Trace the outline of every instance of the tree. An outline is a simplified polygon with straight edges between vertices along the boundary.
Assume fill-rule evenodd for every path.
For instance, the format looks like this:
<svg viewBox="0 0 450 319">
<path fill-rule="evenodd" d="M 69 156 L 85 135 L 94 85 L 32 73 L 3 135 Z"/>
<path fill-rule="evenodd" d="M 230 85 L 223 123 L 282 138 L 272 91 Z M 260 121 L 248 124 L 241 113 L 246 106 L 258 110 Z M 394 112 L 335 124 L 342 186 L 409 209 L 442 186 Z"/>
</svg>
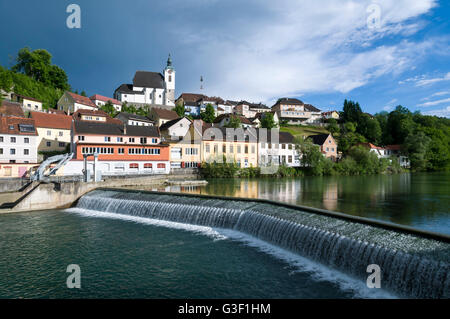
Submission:
<svg viewBox="0 0 450 319">
<path fill-rule="evenodd" d="M 83 89 L 80 94 L 82 96 L 87 97 L 87 95 L 85 91 Z"/>
<path fill-rule="evenodd" d="M 204 112 L 200 112 L 202 113 L 200 114 L 203 121 L 207 123 L 213 123 L 213 122 L 215 118 L 215 111 L 213 106 L 211 105 L 213 104 L 207 104 Z"/>
<path fill-rule="evenodd" d="M 101 106 L 100 109 L 104 111 L 110 115 L 112 117 L 116 117 L 114 116 L 118 113 L 117 112 L 112 103 L 110 102 L 112 101 L 109 101 L 104 104 L 106 105 Z"/>
<path fill-rule="evenodd" d="M 396 109 L 389 114 L 388 119 L 386 125 L 386 130 L 384 133 L 384 140 L 383 138 L 385 144 L 403 144 L 406 137 L 414 131 L 415 124 L 412 118 L 412 113 L 406 108 L 400 105 L 395 108 Z"/>
<path fill-rule="evenodd" d="M 32 51 L 27 47 L 20 49 L 16 58 L 17 64 L 13 66 L 11 70 L 14 72 L 21 72 L 37 81 L 62 90 L 69 90 L 70 88 L 65 71 L 55 65 L 51 64 L 52 55 L 47 50 L 39 49 Z"/>
<path fill-rule="evenodd" d="M 333 136 L 337 134 L 335 133 L 339 133 L 339 129 L 340 130 L 336 120 L 337 119 L 331 118 L 327 120 L 328 124 L 327 129 Z"/>
<path fill-rule="evenodd" d="M 343 109 L 342 116 L 342 120 L 345 122 L 353 122 L 358 123 L 362 112 L 361 108 L 358 102 L 354 102 L 350 100 L 345 99 Z"/>
<path fill-rule="evenodd" d="M 273 113 L 269 112 L 265 112 L 267 113 L 262 114 L 261 125 L 262 128 L 270 129 L 275 128 L 278 126 L 274 119 L 274 117 Z"/>
<path fill-rule="evenodd" d="M 229 121 L 225 126 L 225 127 L 230 128 L 240 128 L 241 126 L 241 121 L 239 117 L 234 115 L 231 115 Z"/>
<path fill-rule="evenodd" d="M 185 114 L 185 107 L 180 103 L 178 103 L 172 110 L 176 112 L 177 113 L 179 117 L 183 117 Z"/>
<path fill-rule="evenodd" d="M 381 141 L 381 135 L 382 133 L 380 125 L 377 119 L 372 119 L 369 115 L 365 114 L 361 114 L 357 127 L 357 132 L 364 136 L 368 141 L 377 144 Z"/>
</svg>

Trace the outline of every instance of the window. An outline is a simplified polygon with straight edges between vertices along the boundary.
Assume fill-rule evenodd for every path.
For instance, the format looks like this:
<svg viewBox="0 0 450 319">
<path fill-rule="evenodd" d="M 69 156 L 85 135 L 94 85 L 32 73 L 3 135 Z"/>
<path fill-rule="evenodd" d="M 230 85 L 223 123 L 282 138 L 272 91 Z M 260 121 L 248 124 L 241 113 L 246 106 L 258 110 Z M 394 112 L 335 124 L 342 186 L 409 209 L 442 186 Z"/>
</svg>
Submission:
<svg viewBox="0 0 450 319">
<path fill-rule="evenodd" d="M 9 125 L 9 130 L 14 130 L 14 125 Z"/>
<path fill-rule="evenodd" d="M 51 131 L 49 130 L 47 130 L 47 136 L 51 136 Z"/>
<path fill-rule="evenodd" d="M 0 148 L 0 155 L 4 154 L 3 153 L 3 148 Z"/>
<path fill-rule="evenodd" d="M 29 138 L 24 138 L 24 143 L 27 144 L 29 143 Z"/>
<path fill-rule="evenodd" d="M 59 142 L 58 145 L 60 147 L 65 147 L 65 143 L 63 142 Z"/>
<path fill-rule="evenodd" d="M 118 154 L 124 154 L 125 152 L 124 153 L 124 148 L 118 148 Z"/>
<path fill-rule="evenodd" d="M 234 148 L 233 145 L 230 145 L 230 153 L 233 153 L 234 152 Z"/>
<path fill-rule="evenodd" d="M 166 168 L 166 164 L 164 163 L 158 163 L 157 166 L 157 168 L 164 168 L 162 169 Z"/>
<path fill-rule="evenodd" d="M 329 150 L 328 146 L 326 149 L 327 153 Z"/>
<path fill-rule="evenodd" d="M 152 138 L 152 142 L 153 144 L 157 144 L 158 140 L 156 138 Z"/>
<path fill-rule="evenodd" d="M 129 142 L 132 143 L 136 142 L 135 141 L 135 138 L 129 138 Z"/>
<path fill-rule="evenodd" d="M 47 141 L 46 144 L 47 147 L 50 147 L 51 146 L 51 142 L 49 141 Z"/>
<path fill-rule="evenodd" d="M 281 144 L 281 147 L 283 150 L 286 149 L 286 144 Z"/>
<path fill-rule="evenodd" d="M 29 149 L 24 149 L 24 155 L 29 155 Z"/>
<path fill-rule="evenodd" d="M 4 142 L 4 137 L 2 135 L 0 138 L 0 142 Z"/>
<path fill-rule="evenodd" d="M 107 142 L 111 142 L 111 137 L 104 137 L 104 141 Z"/>
<path fill-rule="evenodd" d="M 207 144 L 205 146 L 205 152 L 208 153 L 210 152 L 210 146 L 211 145 Z"/>
<path fill-rule="evenodd" d="M 16 137 L 11 137 L 10 140 L 11 143 L 16 143 Z"/>
<path fill-rule="evenodd" d="M 140 143 L 143 144 L 147 144 L 147 138 L 143 137 L 140 138 Z"/>
<path fill-rule="evenodd" d="M 255 147 L 256 146 L 252 145 L 251 150 L 252 154 L 256 153 L 255 152 Z"/>
<path fill-rule="evenodd" d="M 139 165 L 136 163 L 131 163 L 129 166 L 130 169 L 138 169 Z"/>
<path fill-rule="evenodd" d="M 225 153 L 226 153 L 226 145 L 223 145 L 222 148 L 222 152 Z"/>
<path fill-rule="evenodd" d="M 145 163 L 144 166 L 145 169 L 152 169 L 152 163 Z"/>
<path fill-rule="evenodd" d="M 10 155 L 15 155 L 16 154 L 16 150 L 12 148 L 11 150 L 10 148 Z"/>
<path fill-rule="evenodd" d="M 248 154 L 248 145 L 245 145 L 245 154 Z"/>
<path fill-rule="evenodd" d="M 214 145 L 214 154 L 217 154 L 218 152 L 218 145 L 216 145 L 218 144 Z"/>
<path fill-rule="evenodd" d="M 123 142 L 123 138 L 121 137 L 117 137 L 117 142 Z"/>
<path fill-rule="evenodd" d="M 85 136 L 78 136 L 78 140 L 81 141 L 85 141 Z"/>
<path fill-rule="evenodd" d="M 241 153 L 241 147 L 239 144 L 237 147 L 237 153 Z"/>
<path fill-rule="evenodd" d="M 333 148 L 330 149 L 334 152 L 336 150 Z"/>
</svg>

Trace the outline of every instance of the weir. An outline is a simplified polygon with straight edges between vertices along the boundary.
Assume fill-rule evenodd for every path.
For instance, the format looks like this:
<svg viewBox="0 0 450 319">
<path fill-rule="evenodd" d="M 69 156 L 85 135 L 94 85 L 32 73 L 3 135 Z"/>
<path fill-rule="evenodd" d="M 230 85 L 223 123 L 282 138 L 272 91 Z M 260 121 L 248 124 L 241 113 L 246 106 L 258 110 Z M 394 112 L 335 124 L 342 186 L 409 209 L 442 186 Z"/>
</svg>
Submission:
<svg viewBox="0 0 450 319">
<path fill-rule="evenodd" d="M 336 213 L 261 200 L 238 199 L 165 193 L 102 189 L 91 192 L 80 198 L 74 205 L 78 208 L 99 211 L 216 228 L 229 229 L 247 234 L 305 257 L 364 281 L 368 278 L 367 265 L 376 264 L 381 268 L 381 287 L 401 297 L 426 298 L 450 298 L 450 245 L 448 236 L 419 231 L 386 223 L 348 216 Z"/>
</svg>

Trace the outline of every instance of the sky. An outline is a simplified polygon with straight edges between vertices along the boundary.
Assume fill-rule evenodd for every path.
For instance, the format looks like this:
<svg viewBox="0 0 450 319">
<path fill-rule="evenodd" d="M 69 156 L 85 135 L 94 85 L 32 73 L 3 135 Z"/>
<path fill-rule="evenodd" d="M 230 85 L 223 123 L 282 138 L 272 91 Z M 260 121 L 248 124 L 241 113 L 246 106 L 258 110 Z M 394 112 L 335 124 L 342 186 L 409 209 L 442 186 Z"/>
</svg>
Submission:
<svg viewBox="0 0 450 319">
<path fill-rule="evenodd" d="M 184 92 L 197 93 L 229 99 L 265 103 L 270 106 L 280 97 L 296 97 L 323 110 L 341 110 L 345 98 L 358 101 L 365 112 L 374 113 L 393 110 L 398 104 L 426 114 L 450 117 L 450 1 L 426 0 L 317 0 L 313 1 L 291 0 L 134 0 L 125 1 L 106 0 L 0 0 L 0 66 L 12 67 L 19 48 L 46 49 L 53 55 L 53 63 L 66 70 L 73 90 L 86 90 L 88 95 L 99 94 L 112 97 L 114 90 L 123 83 L 131 83 L 136 70 L 141 70 L 162 72 L 170 52 L 176 72 L 176 97 Z M 81 10 L 81 28 L 68 29 L 66 21 L 70 14 L 65 11 L 70 4 L 78 4 Z M 200 90 L 200 76 L 204 79 L 204 89 Z"/>
</svg>

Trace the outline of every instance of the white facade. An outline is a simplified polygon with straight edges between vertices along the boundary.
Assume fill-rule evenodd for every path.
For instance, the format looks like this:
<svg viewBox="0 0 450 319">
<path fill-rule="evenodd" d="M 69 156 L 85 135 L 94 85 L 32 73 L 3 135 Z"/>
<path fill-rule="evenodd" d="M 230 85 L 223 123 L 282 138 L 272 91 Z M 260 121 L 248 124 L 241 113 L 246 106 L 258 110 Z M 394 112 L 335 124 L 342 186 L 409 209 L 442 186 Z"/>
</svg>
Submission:
<svg viewBox="0 0 450 319">
<path fill-rule="evenodd" d="M 290 167 L 300 167 L 300 158 L 298 152 L 295 148 L 295 144 L 287 143 L 266 143 L 258 142 L 258 155 L 259 166 L 267 166 L 271 164 L 277 165 L 281 165 L 283 164 Z"/>
<path fill-rule="evenodd" d="M 31 111 L 41 111 L 42 113 L 42 102 L 35 100 L 31 100 L 24 97 L 22 103 L 22 105 L 23 109 Z"/>
<path fill-rule="evenodd" d="M 178 121 L 166 129 L 168 137 L 174 139 L 178 139 L 186 136 L 190 128 L 191 122 L 190 120 L 186 118 L 182 118 L 182 119 Z"/>
<path fill-rule="evenodd" d="M 37 163 L 37 135 L 20 135 L 16 134 L 12 135 L 6 134 L 0 134 L 0 163 Z"/>
<path fill-rule="evenodd" d="M 107 103 L 101 100 L 94 99 L 92 100 L 94 104 L 95 104 L 99 107 L 103 106 Z M 112 104 L 116 111 L 120 112 L 122 107 L 120 104 L 112 103 Z"/>
</svg>

